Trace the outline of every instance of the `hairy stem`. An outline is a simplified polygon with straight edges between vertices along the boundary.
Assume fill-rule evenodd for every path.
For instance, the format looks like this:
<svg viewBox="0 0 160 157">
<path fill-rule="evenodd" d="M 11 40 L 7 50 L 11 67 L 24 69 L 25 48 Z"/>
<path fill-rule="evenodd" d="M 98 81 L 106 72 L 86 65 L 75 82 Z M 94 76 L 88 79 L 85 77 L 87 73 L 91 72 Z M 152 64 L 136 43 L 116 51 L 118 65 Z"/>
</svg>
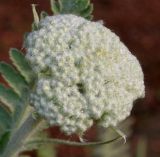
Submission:
<svg viewBox="0 0 160 157">
<path fill-rule="evenodd" d="M 26 119 L 19 129 L 12 135 L 10 140 L 6 147 L 6 148 L 2 156 L 3 157 L 13 157 L 15 156 L 23 149 L 25 141 L 26 141 L 27 137 L 29 137 L 30 133 L 31 135 L 37 125 L 39 124 L 40 120 L 37 120 L 33 118 L 32 114 L 30 114 Z"/>
<path fill-rule="evenodd" d="M 33 144 L 37 145 L 52 144 L 59 144 L 72 146 L 83 147 L 85 146 L 86 148 L 86 146 L 89 147 L 101 145 L 109 144 L 118 140 L 122 138 L 121 136 L 117 136 L 117 137 L 111 140 L 96 142 L 82 142 L 84 143 L 78 142 L 70 141 L 59 139 L 38 139 L 34 141 L 29 142 L 27 145 L 35 145 Z"/>
</svg>

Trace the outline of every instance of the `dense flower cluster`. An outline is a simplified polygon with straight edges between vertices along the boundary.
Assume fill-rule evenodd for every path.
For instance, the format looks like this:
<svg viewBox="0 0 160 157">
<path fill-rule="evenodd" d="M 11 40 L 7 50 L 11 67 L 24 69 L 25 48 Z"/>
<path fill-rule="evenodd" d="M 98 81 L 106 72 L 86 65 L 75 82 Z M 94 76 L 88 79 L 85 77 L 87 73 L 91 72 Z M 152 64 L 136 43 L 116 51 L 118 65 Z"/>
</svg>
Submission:
<svg viewBox="0 0 160 157">
<path fill-rule="evenodd" d="M 119 39 L 115 34 L 98 22 L 92 22 L 73 15 L 59 15 L 55 16 L 47 17 L 39 22 L 39 30 L 31 32 L 28 36 L 26 42 L 26 46 L 27 52 L 26 57 L 32 65 L 33 69 L 38 76 L 38 78 L 35 90 L 31 95 L 31 101 L 38 113 L 48 120 L 49 124 L 60 126 L 62 131 L 68 134 L 76 133 L 80 135 L 82 133 L 92 126 L 93 122 L 96 121 L 101 125 L 105 127 L 116 124 L 124 119 L 129 115 L 132 108 L 133 101 L 140 97 L 144 97 L 144 86 L 143 75 L 140 64 Z"/>
</svg>

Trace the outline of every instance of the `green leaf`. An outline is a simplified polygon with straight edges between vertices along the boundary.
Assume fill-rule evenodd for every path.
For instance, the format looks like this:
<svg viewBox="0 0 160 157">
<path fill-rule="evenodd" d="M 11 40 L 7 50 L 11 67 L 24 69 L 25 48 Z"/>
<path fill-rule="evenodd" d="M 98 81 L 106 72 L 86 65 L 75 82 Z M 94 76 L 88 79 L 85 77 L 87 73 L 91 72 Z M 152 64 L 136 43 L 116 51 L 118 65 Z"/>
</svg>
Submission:
<svg viewBox="0 0 160 157">
<path fill-rule="evenodd" d="M 0 155 L 2 153 L 9 140 L 10 136 L 10 133 L 11 132 L 7 131 L 1 136 L 0 141 Z"/>
<path fill-rule="evenodd" d="M 91 15 L 93 11 L 93 4 L 90 3 L 90 0 L 59 0 L 57 1 L 51 0 L 51 7 L 54 14 L 73 14 L 84 17 L 84 18 L 91 19 Z"/>
<path fill-rule="evenodd" d="M 8 112 L 7 109 L 5 109 L 1 104 L 0 106 L 0 123 L 1 129 L 2 127 L 5 131 L 6 130 L 10 129 L 12 124 L 12 120 L 11 113 Z"/>
<path fill-rule="evenodd" d="M 22 94 L 27 88 L 27 84 L 24 78 L 15 70 L 8 64 L 4 62 L 0 62 L 0 73 L 1 73 L 3 77 L 13 89 L 18 95 L 22 95 Z"/>
<path fill-rule="evenodd" d="M 40 15 L 40 18 L 43 19 L 47 16 L 48 16 L 48 13 L 44 11 L 42 11 Z"/>
<path fill-rule="evenodd" d="M 50 0 L 51 5 L 51 9 L 54 14 L 56 14 L 60 13 L 60 7 L 58 2 L 55 2 L 55 0 Z"/>
<path fill-rule="evenodd" d="M 1 137 L 5 130 L 3 126 L 0 125 L 0 137 Z"/>
<path fill-rule="evenodd" d="M 88 19 L 92 19 L 93 16 L 91 15 L 93 11 L 93 4 L 90 5 L 84 10 L 80 13 L 80 15 Z"/>
<path fill-rule="evenodd" d="M 26 104 L 28 104 L 22 100 L 12 89 L 8 88 L 7 88 L 4 86 L 0 84 L 0 101 L 4 103 L 5 104 L 10 107 L 13 115 L 13 123 L 16 124 L 21 120 L 21 116 L 22 116 L 26 108 Z"/>
<path fill-rule="evenodd" d="M 11 108 L 11 111 L 14 111 L 15 110 L 17 106 L 21 106 L 19 104 L 23 103 L 22 102 L 22 101 L 18 95 L 11 89 L 5 87 L 4 85 L 0 84 L 0 101 L 2 102 Z"/>
<path fill-rule="evenodd" d="M 25 79 L 29 84 L 33 82 L 35 77 L 31 67 L 30 66 L 28 62 L 25 58 L 25 57 L 22 52 L 21 52 L 17 49 L 14 48 L 10 49 L 10 57 L 13 62 L 13 63 L 18 70 Z"/>
<path fill-rule="evenodd" d="M 90 1 L 86 0 L 60 0 L 59 3 L 62 9 L 61 12 L 64 13 L 76 13 L 83 10 L 87 8 L 89 3 L 88 2 Z"/>
</svg>

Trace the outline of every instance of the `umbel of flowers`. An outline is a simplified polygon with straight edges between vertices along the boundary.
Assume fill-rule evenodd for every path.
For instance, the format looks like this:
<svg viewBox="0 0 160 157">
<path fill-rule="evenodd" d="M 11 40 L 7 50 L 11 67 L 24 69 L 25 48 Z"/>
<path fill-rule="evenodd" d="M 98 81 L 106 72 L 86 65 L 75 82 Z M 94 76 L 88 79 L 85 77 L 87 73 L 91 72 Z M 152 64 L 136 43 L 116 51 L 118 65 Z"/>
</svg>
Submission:
<svg viewBox="0 0 160 157">
<path fill-rule="evenodd" d="M 85 19 L 84 18 L 69 14 L 62 14 L 64 15 L 48 16 L 38 23 L 38 29 L 30 33 L 27 37 L 25 42 L 25 46 L 27 53 L 26 58 L 30 63 L 34 71 L 38 77 L 34 90 L 30 95 L 30 99 L 37 112 L 48 121 L 50 125 L 55 125 L 60 127 L 62 131 L 68 134 L 76 133 L 80 135 L 90 127 L 91 127 L 94 121 L 98 122 L 98 124 L 104 127 L 112 126 L 116 126 L 117 123 L 123 120 L 130 115 L 134 100 L 138 98 L 144 97 L 144 88 L 143 73 L 140 65 L 137 59 L 130 52 L 115 34 L 98 22 L 92 22 Z"/>
</svg>

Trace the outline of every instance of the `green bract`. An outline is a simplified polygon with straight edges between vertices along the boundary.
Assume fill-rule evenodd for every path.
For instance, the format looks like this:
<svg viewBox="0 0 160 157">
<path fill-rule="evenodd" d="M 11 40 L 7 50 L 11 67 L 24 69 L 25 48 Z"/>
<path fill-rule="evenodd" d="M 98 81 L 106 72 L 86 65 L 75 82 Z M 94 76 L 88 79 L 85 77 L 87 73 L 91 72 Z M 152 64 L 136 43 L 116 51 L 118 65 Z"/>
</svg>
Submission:
<svg viewBox="0 0 160 157">
<path fill-rule="evenodd" d="M 92 15 L 91 15 L 93 11 L 93 4 L 90 3 L 90 0 L 62 0 L 54 1 L 56 0 L 51 0 L 51 8 L 53 12 L 53 13 L 58 14 L 72 14 L 80 16 L 90 20 L 92 19 Z"/>
</svg>

